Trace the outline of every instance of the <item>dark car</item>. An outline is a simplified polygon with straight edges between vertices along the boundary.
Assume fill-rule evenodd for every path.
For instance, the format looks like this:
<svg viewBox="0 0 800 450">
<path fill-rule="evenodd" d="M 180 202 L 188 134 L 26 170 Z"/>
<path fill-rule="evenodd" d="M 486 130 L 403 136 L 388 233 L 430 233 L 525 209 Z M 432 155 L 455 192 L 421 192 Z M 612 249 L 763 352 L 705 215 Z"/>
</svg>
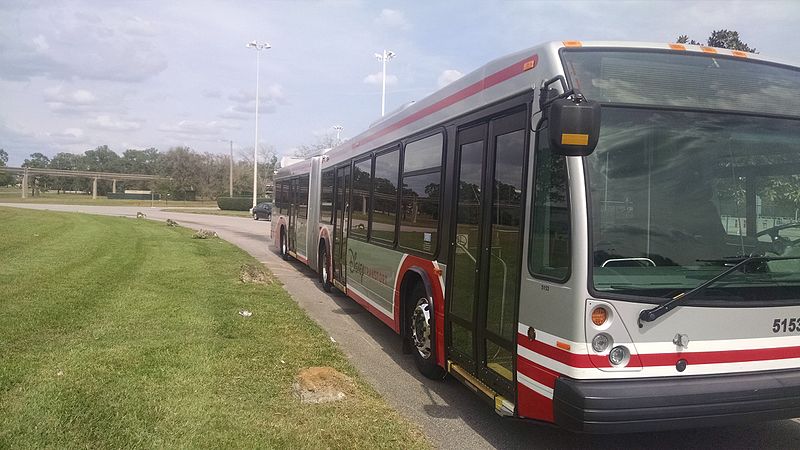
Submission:
<svg viewBox="0 0 800 450">
<path fill-rule="evenodd" d="M 260 203 L 250 210 L 252 214 L 254 220 L 264 219 L 271 220 L 271 216 L 272 204 L 270 203 Z"/>
</svg>

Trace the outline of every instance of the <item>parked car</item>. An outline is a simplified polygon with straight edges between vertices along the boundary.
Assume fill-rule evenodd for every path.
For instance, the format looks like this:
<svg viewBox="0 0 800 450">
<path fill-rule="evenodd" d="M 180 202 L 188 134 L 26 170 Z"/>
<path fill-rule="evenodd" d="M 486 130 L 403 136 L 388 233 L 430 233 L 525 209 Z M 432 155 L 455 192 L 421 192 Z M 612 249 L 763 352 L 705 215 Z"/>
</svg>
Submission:
<svg viewBox="0 0 800 450">
<path fill-rule="evenodd" d="M 271 220 L 271 216 L 272 204 L 270 203 L 260 203 L 250 210 L 252 214 L 254 220 L 264 219 Z"/>
</svg>

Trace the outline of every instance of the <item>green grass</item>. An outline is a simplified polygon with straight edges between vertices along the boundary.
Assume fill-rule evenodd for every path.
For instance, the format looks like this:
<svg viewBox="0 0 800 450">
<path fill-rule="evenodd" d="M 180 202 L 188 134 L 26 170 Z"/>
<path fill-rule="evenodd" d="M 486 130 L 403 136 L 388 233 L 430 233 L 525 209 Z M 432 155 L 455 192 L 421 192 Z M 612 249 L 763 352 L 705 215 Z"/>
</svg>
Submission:
<svg viewBox="0 0 800 450">
<path fill-rule="evenodd" d="M 0 208 L 0 448 L 181 447 L 229 448 L 362 447 L 416 448 L 429 446 L 419 430 L 400 417 L 359 376 L 325 333 L 303 313 L 276 281 L 267 285 L 244 284 L 238 280 L 240 266 L 257 261 L 220 239 L 191 240 L 192 231 L 145 220 Z M 355 378 L 356 389 L 346 400 L 335 404 L 303 405 L 294 398 L 290 387 L 299 369 L 322 365 L 331 366 Z M 253 311 L 253 316 L 245 319 L 236 314 L 242 309 Z"/>
<path fill-rule="evenodd" d="M 50 192 L 33 197 L 29 195 L 27 199 L 22 199 L 19 189 L 4 189 L 0 191 L 0 203 L 26 203 L 49 204 L 68 204 L 91 205 L 118 206 L 141 206 L 139 207 L 151 206 L 150 200 L 135 200 L 109 199 L 104 196 L 99 196 L 95 201 L 90 194 L 61 194 Z M 160 200 L 152 202 L 153 206 L 163 207 L 174 206 L 189 206 L 198 207 L 217 206 L 216 201 L 207 200 L 189 201 Z"/>
<path fill-rule="evenodd" d="M 247 217 L 252 219 L 251 214 L 247 211 L 236 211 L 213 209 L 202 209 L 180 208 L 170 209 L 165 209 L 162 211 L 169 212 L 189 213 L 193 214 L 214 215 L 224 216 Z"/>
</svg>

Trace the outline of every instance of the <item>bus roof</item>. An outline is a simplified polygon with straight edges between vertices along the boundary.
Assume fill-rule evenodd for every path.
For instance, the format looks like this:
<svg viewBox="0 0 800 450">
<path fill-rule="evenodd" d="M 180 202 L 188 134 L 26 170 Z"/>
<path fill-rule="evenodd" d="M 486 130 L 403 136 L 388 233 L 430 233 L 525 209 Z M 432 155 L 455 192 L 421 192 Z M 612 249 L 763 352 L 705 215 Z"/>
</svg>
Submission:
<svg viewBox="0 0 800 450">
<path fill-rule="evenodd" d="M 407 104 L 375 122 L 363 132 L 333 149 L 323 157 L 323 167 L 328 167 L 391 143 L 400 138 L 424 131 L 432 126 L 445 122 L 479 106 L 493 103 L 536 88 L 544 80 L 563 73 L 558 52 L 566 48 L 648 49 L 725 56 L 797 67 L 797 64 L 746 52 L 688 44 L 609 41 L 552 41 L 498 58 L 418 101 Z M 310 164 L 298 164 L 291 165 L 291 170 L 279 169 L 277 177 L 289 176 L 309 170 Z"/>
</svg>

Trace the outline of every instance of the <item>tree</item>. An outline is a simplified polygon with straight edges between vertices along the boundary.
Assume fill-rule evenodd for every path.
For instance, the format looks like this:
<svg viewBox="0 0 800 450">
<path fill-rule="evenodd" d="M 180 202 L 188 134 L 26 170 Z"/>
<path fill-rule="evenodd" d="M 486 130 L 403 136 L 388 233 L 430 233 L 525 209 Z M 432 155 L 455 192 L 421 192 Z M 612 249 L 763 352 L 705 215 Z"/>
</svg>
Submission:
<svg viewBox="0 0 800 450">
<path fill-rule="evenodd" d="M 314 144 L 307 145 L 305 144 L 299 146 L 295 151 L 295 156 L 305 158 L 317 155 L 323 150 L 332 148 L 342 143 L 344 141 L 337 141 L 336 135 L 329 133 L 322 136 L 319 136 Z"/>
<path fill-rule="evenodd" d="M 62 152 L 55 155 L 50 162 L 49 167 L 54 169 L 65 170 L 79 170 L 84 164 L 82 161 L 82 156 L 71 153 Z M 82 190 L 86 190 L 85 180 L 65 177 L 55 177 L 51 186 L 60 191 L 64 191 L 68 190 L 73 191 Z"/>
<path fill-rule="evenodd" d="M 724 30 L 713 31 L 708 39 L 708 45 L 713 47 L 724 48 L 734 50 L 738 50 L 753 53 L 757 53 L 755 48 L 751 48 L 745 43 L 740 40 L 739 35 L 737 31 L 722 29 Z"/>
<path fill-rule="evenodd" d="M 106 145 L 104 145 L 85 152 L 83 157 L 82 162 L 86 170 L 98 172 L 121 172 L 121 158 Z M 103 195 L 112 190 L 111 181 L 107 180 L 98 180 L 98 194 Z"/>
<path fill-rule="evenodd" d="M 39 152 L 31 154 L 29 159 L 25 159 L 21 167 L 38 168 L 47 168 L 50 162 L 49 158 L 45 155 Z M 49 177 L 43 176 L 36 176 L 33 180 L 32 191 L 33 195 L 47 189 L 47 187 L 50 181 Z"/>
<path fill-rule="evenodd" d="M 723 48 L 748 52 L 753 53 L 757 53 L 755 48 L 752 48 L 747 44 L 741 41 L 737 31 L 724 29 L 720 30 L 713 30 L 707 41 L 707 45 L 712 47 Z M 689 38 L 688 35 L 680 35 L 676 41 L 678 43 L 694 45 L 703 45 L 699 42 Z"/>
<path fill-rule="evenodd" d="M 0 172 L 0 186 L 6 186 L 10 185 L 14 183 L 14 178 L 11 174 Z M 0 167 L 5 167 L 7 164 L 9 159 L 8 154 L 4 149 L 0 148 Z"/>
</svg>

